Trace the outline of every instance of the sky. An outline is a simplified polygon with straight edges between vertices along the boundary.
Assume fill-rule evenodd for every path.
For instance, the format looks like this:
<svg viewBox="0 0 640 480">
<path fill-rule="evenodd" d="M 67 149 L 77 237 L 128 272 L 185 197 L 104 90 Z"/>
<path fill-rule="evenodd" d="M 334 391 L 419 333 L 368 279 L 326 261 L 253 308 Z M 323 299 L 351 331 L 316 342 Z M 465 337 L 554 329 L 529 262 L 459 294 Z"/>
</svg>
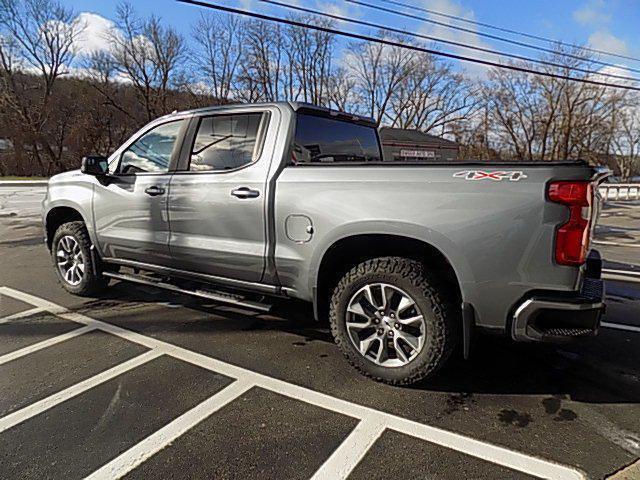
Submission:
<svg viewBox="0 0 640 480">
<path fill-rule="evenodd" d="M 511 1 L 489 0 L 400 0 L 423 8 L 550 38 L 567 43 L 582 44 L 601 50 L 640 58 L 640 0 L 515 0 Z M 387 25 L 392 27 L 508 52 L 536 56 L 535 51 L 510 45 L 478 35 L 482 31 L 496 35 L 503 35 L 502 33 L 468 25 L 462 25 L 476 31 L 471 33 L 457 32 L 445 27 L 430 25 L 388 13 L 383 13 L 361 6 L 350 4 L 343 0 L 296 0 L 289 3 Z M 88 51 L 108 47 L 103 38 L 103 33 L 110 25 L 115 16 L 117 2 L 101 0 L 61 0 L 63 4 L 72 8 L 89 25 L 79 46 L 83 50 Z M 141 16 L 155 14 L 187 36 L 190 32 L 191 27 L 205 9 L 171 0 L 134 0 L 130 2 Z M 290 11 L 262 4 L 257 0 L 211 0 L 211 2 L 285 17 Z M 442 46 L 441 50 L 459 54 L 478 56 L 492 61 L 492 56 L 450 46 Z M 624 67 L 640 68 L 640 61 L 636 62 L 613 57 L 604 57 L 600 59 Z M 362 0 L 389 8 L 400 9 L 381 0 Z M 478 71 L 476 66 L 465 64 L 464 68 L 469 72 Z M 362 32 L 362 28 L 345 25 L 345 29 Z M 536 42 L 522 37 L 511 37 L 519 41 Z M 428 15 L 415 10 L 409 11 L 416 15 Z M 450 20 L 431 17 L 446 22 Z"/>
</svg>

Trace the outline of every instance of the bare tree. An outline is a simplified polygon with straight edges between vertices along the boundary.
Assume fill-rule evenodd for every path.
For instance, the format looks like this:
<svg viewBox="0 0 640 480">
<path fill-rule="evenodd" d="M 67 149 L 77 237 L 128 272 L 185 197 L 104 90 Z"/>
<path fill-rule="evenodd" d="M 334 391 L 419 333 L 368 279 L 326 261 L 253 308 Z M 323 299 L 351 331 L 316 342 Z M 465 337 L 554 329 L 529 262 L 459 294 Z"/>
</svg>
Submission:
<svg viewBox="0 0 640 480">
<path fill-rule="evenodd" d="M 622 179 L 627 180 L 635 173 L 640 173 L 640 98 L 634 96 L 632 104 L 627 103 L 624 108 L 617 109 L 613 117 L 613 132 L 611 146 L 613 163 Z"/>
<path fill-rule="evenodd" d="M 375 43 L 365 42 L 353 42 L 348 45 L 346 64 L 350 74 L 355 81 L 355 90 L 359 109 L 364 113 L 372 117 L 379 123 L 383 120 L 394 91 L 405 81 L 411 72 L 412 62 L 412 55 L 407 49 Z M 395 38 L 396 41 L 402 41 L 402 38 Z"/>
<path fill-rule="evenodd" d="M 610 150 L 612 130 L 610 123 L 616 109 L 624 105 L 626 94 L 600 86 L 557 78 L 549 78 L 511 70 L 493 69 L 483 90 L 493 137 L 497 140 L 498 148 L 511 158 L 533 160 L 573 159 L 580 158 L 597 161 Z M 588 69 L 589 59 L 566 58 L 561 50 L 547 59 L 562 66 L 545 67 L 548 72 L 563 75 L 577 75 L 575 68 Z M 518 63 L 517 65 L 530 68 L 530 64 Z"/>
<path fill-rule="evenodd" d="M 167 104 L 169 93 L 173 86 L 173 78 L 177 73 L 185 59 L 186 49 L 183 37 L 173 28 L 163 26 L 159 18 L 153 15 L 146 19 L 140 19 L 135 13 L 132 6 L 126 3 L 118 5 L 116 26 L 109 35 L 113 65 L 124 81 L 129 81 L 135 88 L 143 105 L 148 121 L 171 110 L 171 106 Z"/>
<path fill-rule="evenodd" d="M 478 102 L 477 89 L 459 73 L 454 73 L 449 65 L 437 62 L 431 55 L 411 52 L 411 62 L 409 72 L 403 80 L 392 93 L 388 109 L 384 114 L 384 118 L 394 127 L 415 129 L 444 135 L 450 133 L 449 127 L 466 119 L 471 115 Z"/>
<path fill-rule="evenodd" d="M 533 160 L 536 154 L 536 144 L 540 141 L 538 129 L 544 108 L 542 100 L 536 89 L 536 85 L 526 73 L 503 70 L 495 70 L 490 73 L 490 82 L 483 90 L 493 132 L 503 149 L 510 149 L 514 157 L 524 160 Z"/>
<path fill-rule="evenodd" d="M 29 146 L 30 154 L 38 164 L 41 173 L 49 173 L 54 169 L 61 169 L 62 150 L 54 149 L 47 134 L 53 131 L 64 135 L 64 126 L 52 122 L 50 105 L 57 80 L 67 73 L 75 57 L 73 44 L 85 27 L 77 21 L 72 10 L 64 7 L 55 0 L 0 0 L 0 34 L 3 39 L 0 43 L 0 108 L 10 111 L 14 122 L 21 126 L 13 143 L 18 157 L 24 156 L 25 145 Z M 24 80 L 34 74 L 39 80 L 37 92 L 32 91 L 30 83 Z"/>
<path fill-rule="evenodd" d="M 346 111 L 350 109 L 354 102 L 355 79 L 351 77 L 345 68 L 339 67 L 334 70 L 332 74 L 328 79 L 328 101 L 330 106 L 339 110 Z"/>
<path fill-rule="evenodd" d="M 299 100 L 319 105 L 329 105 L 329 85 L 332 74 L 332 59 L 335 43 L 335 37 L 329 33 L 296 26 L 291 26 L 285 31 L 288 56 L 287 71 L 290 72 L 288 85 L 289 89 L 287 97 L 292 100 Z M 325 20 L 310 16 L 293 17 L 298 22 L 326 27 L 330 27 L 334 24 L 329 20 Z"/>
<path fill-rule="evenodd" d="M 194 41 L 197 47 L 192 56 L 193 64 L 204 73 L 202 80 L 211 85 L 210 90 L 215 97 L 221 100 L 230 100 L 235 88 L 236 79 L 243 51 L 243 45 L 245 41 L 245 22 L 237 17 L 226 15 L 208 15 L 202 14 L 199 20 L 192 29 Z"/>
<path fill-rule="evenodd" d="M 261 21 L 253 21 L 247 23 L 245 46 L 241 62 L 238 83 L 239 87 L 238 92 L 239 99 L 250 102 L 263 101 L 274 101 L 282 99 L 284 82 L 282 66 L 285 58 L 285 47 L 283 30 L 280 26 Z"/>
</svg>

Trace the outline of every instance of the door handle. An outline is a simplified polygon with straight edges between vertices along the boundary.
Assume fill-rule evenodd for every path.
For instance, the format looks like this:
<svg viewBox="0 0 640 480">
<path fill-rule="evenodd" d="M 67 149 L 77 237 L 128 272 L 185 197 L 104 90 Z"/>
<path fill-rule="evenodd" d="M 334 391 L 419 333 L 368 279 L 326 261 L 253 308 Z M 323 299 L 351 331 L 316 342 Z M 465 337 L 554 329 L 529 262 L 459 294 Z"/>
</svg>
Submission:
<svg viewBox="0 0 640 480">
<path fill-rule="evenodd" d="M 151 196 L 156 196 L 161 195 L 165 193 L 165 189 L 155 185 L 153 186 L 147 187 L 144 191 L 146 192 L 145 193 Z"/>
<path fill-rule="evenodd" d="M 241 199 L 254 198 L 258 197 L 261 193 L 257 190 L 254 190 L 247 187 L 241 187 L 231 191 L 231 195 Z"/>
</svg>

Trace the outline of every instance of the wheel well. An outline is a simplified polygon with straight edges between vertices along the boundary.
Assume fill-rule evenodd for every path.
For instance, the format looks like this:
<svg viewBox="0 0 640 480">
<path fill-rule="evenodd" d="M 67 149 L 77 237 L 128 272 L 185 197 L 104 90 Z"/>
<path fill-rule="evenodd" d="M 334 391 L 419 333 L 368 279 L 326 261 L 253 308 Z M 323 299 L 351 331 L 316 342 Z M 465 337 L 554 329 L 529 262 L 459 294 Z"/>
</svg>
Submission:
<svg viewBox="0 0 640 480">
<path fill-rule="evenodd" d="M 316 306 L 318 318 L 326 318 L 328 313 L 329 298 L 334 287 L 346 272 L 356 265 L 367 259 L 382 256 L 396 256 L 409 258 L 422 262 L 430 272 L 435 272 L 451 290 L 459 306 L 462 302 L 459 282 L 454 269 L 442 252 L 433 246 L 425 242 L 411 238 L 401 236 L 381 234 L 364 234 L 345 238 L 340 240 L 332 245 L 323 256 L 318 273 L 317 283 Z"/>
<path fill-rule="evenodd" d="M 46 225 L 47 245 L 50 251 L 51 250 L 53 238 L 54 235 L 59 226 L 65 223 L 73 221 L 84 221 L 84 219 L 78 211 L 70 207 L 57 207 L 49 211 L 46 218 Z"/>
</svg>

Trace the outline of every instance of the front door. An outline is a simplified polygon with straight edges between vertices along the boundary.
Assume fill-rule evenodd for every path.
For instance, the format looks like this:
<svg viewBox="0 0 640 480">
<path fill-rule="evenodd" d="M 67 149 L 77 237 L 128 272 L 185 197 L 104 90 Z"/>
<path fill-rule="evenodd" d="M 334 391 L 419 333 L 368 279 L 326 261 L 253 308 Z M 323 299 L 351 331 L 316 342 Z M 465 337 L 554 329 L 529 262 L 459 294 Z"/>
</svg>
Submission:
<svg viewBox="0 0 640 480">
<path fill-rule="evenodd" d="M 172 178 L 170 187 L 169 218 L 171 227 L 170 248 L 175 268 L 183 269 L 220 277 L 253 282 L 260 282 L 265 266 L 266 244 L 265 206 L 266 198 L 266 182 L 271 155 L 262 150 L 271 115 L 267 112 L 235 112 L 205 116 L 192 120 L 197 123 L 184 171 L 177 171 Z"/>
<path fill-rule="evenodd" d="M 169 228 L 167 208 L 170 178 L 170 170 L 180 148 L 179 141 L 187 120 L 182 119 L 164 123 L 153 127 L 145 132 L 124 149 L 120 156 L 113 176 L 95 187 L 94 210 L 96 233 L 102 256 L 157 265 L 168 265 L 170 261 L 168 242 L 169 238 Z"/>
</svg>

